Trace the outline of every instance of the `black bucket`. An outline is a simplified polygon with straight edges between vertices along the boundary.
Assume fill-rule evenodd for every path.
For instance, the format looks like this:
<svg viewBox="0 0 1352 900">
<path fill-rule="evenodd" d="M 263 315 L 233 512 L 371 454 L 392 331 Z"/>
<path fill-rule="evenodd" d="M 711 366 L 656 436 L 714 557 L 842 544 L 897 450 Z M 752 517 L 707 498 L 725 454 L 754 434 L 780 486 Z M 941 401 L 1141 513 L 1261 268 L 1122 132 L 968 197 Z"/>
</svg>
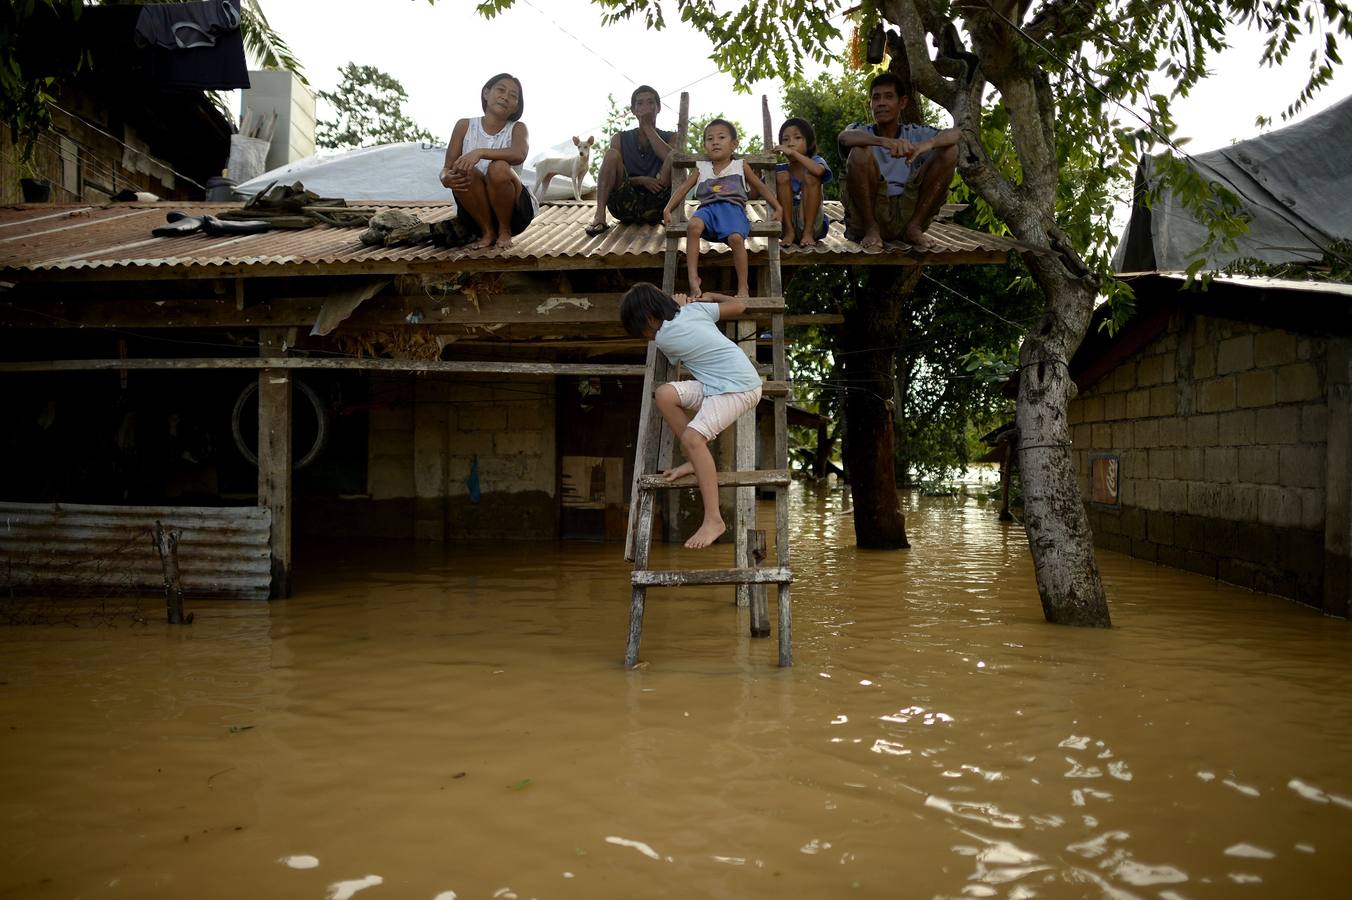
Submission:
<svg viewBox="0 0 1352 900">
<path fill-rule="evenodd" d="M 51 185 L 48 180 L 28 179 L 21 179 L 20 184 L 24 203 L 50 203 Z"/>
<path fill-rule="evenodd" d="M 208 179 L 206 185 L 206 200 L 212 202 L 227 202 L 231 200 L 236 182 L 229 178 L 221 176 L 215 176 Z"/>
</svg>

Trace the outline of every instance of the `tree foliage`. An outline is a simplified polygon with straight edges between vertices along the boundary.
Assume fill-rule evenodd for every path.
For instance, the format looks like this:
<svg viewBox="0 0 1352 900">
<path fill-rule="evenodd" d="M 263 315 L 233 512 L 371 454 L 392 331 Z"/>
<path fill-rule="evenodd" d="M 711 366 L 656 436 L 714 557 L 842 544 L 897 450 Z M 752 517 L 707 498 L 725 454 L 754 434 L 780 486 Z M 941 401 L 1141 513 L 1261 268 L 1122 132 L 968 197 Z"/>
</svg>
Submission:
<svg viewBox="0 0 1352 900">
<path fill-rule="evenodd" d="M 408 97 L 401 83 L 392 76 L 373 66 L 361 66 L 350 62 L 340 69 L 341 78 L 335 92 L 322 91 L 317 95 L 333 109 L 333 117 L 317 120 L 315 145 L 325 148 L 357 148 L 409 141 L 435 142 L 433 134 L 408 117 L 402 108 Z"/>
</svg>

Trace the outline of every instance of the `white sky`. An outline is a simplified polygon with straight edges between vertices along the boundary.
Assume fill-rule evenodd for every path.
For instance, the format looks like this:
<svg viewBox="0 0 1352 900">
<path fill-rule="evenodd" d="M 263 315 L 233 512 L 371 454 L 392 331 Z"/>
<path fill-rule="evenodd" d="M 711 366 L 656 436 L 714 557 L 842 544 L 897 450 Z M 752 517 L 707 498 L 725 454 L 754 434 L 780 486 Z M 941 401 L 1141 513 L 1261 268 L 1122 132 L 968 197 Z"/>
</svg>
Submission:
<svg viewBox="0 0 1352 900">
<path fill-rule="evenodd" d="M 475 14 L 473 0 L 332 0 L 259 0 L 269 20 L 300 59 L 315 90 L 335 88 L 340 67 L 349 61 L 378 67 L 400 80 L 410 97 L 405 113 L 445 140 L 457 118 L 479 114 L 479 90 L 488 76 L 507 70 L 522 80 L 526 103 L 524 121 L 530 128 L 532 157 L 578 133 L 600 135 L 611 92 L 623 107 L 636 83 L 651 83 L 664 97 L 659 125 L 674 127 L 680 90 L 689 89 L 693 115 L 721 112 L 759 132 L 761 94 L 768 94 L 776 127 L 782 119 L 780 85 L 776 80 L 752 84 L 750 94 L 736 93 L 731 78 L 717 71 L 709 41 L 680 21 L 673 1 L 664 4 L 669 26 L 660 33 L 646 30 L 641 20 L 602 28 L 599 8 L 587 0 L 517 0 L 512 10 L 490 21 Z M 1261 38 L 1251 32 L 1233 35 L 1234 49 L 1212 61 L 1213 78 L 1173 108 L 1181 136 L 1194 138 L 1187 148 L 1191 153 L 1213 149 L 1257 134 L 1256 115 L 1278 116 L 1305 83 L 1309 48 L 1296 51 L 1280 71 L 1257 67 Z M 1299 119 L 1352 94 L 1352 74 L 1345 65 Z"/>
</svg>

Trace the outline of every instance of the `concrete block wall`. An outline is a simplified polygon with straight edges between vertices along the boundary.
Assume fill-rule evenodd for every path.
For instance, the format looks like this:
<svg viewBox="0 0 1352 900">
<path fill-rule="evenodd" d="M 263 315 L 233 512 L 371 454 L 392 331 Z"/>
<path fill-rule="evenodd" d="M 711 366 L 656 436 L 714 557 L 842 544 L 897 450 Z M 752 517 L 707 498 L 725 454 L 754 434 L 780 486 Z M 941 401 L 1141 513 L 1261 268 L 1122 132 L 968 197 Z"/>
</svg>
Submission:
<svg viewBox="0 0 1352 900">
<path fill-rule="evenodd" d="M 1328 418 L 1325 341 L 1242 322 L 1179 314 L 1167 332 L 1072 401 L 1069 416 L 1082 497 L 1090 501 L 1090 456 L 1096 452 L 1118 453 L 1120 509 L 1088 506 L 1096 542 L 1107 548 L 1319 605 L 1322 589 Z"/>
</svg>

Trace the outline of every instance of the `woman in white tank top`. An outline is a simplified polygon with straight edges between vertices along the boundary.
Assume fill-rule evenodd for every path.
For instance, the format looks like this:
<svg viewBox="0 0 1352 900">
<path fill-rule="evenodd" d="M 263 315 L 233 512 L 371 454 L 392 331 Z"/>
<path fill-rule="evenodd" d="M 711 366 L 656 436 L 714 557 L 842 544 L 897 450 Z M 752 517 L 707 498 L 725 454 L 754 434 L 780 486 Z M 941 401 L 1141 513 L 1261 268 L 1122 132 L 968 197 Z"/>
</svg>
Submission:
<svg viewBox="0 0 1352 900">
<path fill-rule="evenodd" d="M 482 117 L 458 120 L 453 131 L 440 177 L 442 184 L 452 190 L 459 210 L 458 217 L 470 232 L 481 236 L 472 247 L 507 249 L 512 246 L 512 237 L 526 228 L 538 210 L 534 197 L 522 184 L 519 174 L 528 152 L 528 129 L 520 120 L 524 104 L 520 80 L 509 74 L 503 73 L 490 78 L 481 91 Z"/>
</svg>

